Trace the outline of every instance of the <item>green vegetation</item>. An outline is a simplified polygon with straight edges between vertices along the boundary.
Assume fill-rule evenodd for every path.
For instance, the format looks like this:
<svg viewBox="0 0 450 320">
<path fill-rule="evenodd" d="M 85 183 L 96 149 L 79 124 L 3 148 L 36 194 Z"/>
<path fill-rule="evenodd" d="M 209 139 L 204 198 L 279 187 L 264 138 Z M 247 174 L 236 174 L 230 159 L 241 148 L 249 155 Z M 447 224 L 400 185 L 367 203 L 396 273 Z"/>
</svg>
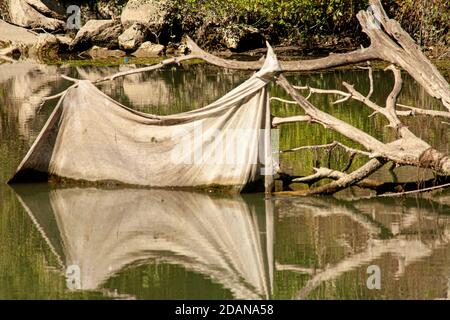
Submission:
<svg viewBox="0 0 450 320">
<path fill-rule="evenodd" d="M 398 20 L 407 31 L 422 45 L 441 44 L 448 45 L 450 38 L 449 34 L 450 18 L 450 2 L 447 0 L 391 0 L 387 1 L 383 1 L 383 5 L 386 2 L 385 8 L 390 16 Z"/>
<path fill-rule="evenodd" d="M 290 27 L 302 27 L 304 32 L 313 31 L 311 30 L 331 32 L 329 31 L 339 31 L 339 28 L 348 28 L 344 25 L 355 20 L 354 17 L 357 11 L 367 7 L 366 1 L 358 0 L 353 1 L 343 0 L 290 0 L 286 1 L 266 0 L 258 0 L 254 1 L 246 0 L 188 0 L 189 4 L 195 6 L 202 6 L 227 19 L 251 24 L 257 27 L 264 27 L 271 25 Z"/>
<path fill-rule="evenodd" d="M 205 16 L 204 23 L 243 23 L 251 25 L 260 29 L 273 40 L 278 39 L 285 42 L 293 42 L 311 39 L 318 36 L 334 35 L 338 37 L 348 36 L 357 37 L 361 35 L 361 31 L 356 16 L 357 11 L 368 8 L 368 0 L 287 0 L 283 1 L 275 0 L 190 0 L 183 2 L 186 11 L 194 16 Z M 435 43 L 448 43 L 449 19 L 450 6 L 447 0 L 386 0 L 382 2 L 386 10 L 391 17 L 397 19 L 409 33 L 423 44 L 427 45 Z M 185 20 L 184 24 L 191 26 L 194 22 L 189 20 L 189 15 L 179 15 Z"/>
</svg>

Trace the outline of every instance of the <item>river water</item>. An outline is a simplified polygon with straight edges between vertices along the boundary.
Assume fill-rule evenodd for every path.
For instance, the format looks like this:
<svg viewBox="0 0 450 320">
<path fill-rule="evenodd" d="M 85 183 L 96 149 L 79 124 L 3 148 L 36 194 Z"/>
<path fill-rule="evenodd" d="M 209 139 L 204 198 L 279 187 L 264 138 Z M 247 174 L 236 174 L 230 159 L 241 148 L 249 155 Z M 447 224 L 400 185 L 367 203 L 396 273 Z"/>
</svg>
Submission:
<svg viewBox="0 0 450 320">
<path fill-rule="evenodd" d="M 92 66 L 48 65 L 20 62 L 0 66 L 0 299 L 234 299 L 441 299 L 450 297 L 450 192 L 442 191 L 417 197 L 360 199 L 368 193 L 355 188 L 332 197 L 276 198 L 265 200 L 262 194 L 229 195 L 182 191 L 148 190 L 123 188 L 108 189 L 61 187 L 38 184 L 9 186 L 5 184 L 33 142 L 55 105 L 55 101 L 39 106 L 40 98 L 60 92 L 70 84 L 59 75 L 93 79 L 135 66 L 129 65 L 105 67 Z M 123 103 L 141 111 L 159 114 L 169 114 L 197 108 L 215 100 L 245 80 L 251 73 L 224 70 L 202 64 L 189 64 L 127 77 L 101 86 L 104 92 Z M 329 95 L 311 95 L 312 103 L 384 141 L 391 141 L 395 136 L 386 126 L 386 121 L 379 115 L 368 118 L 371 112 L 360 103 L 330 104 L 337 98 Z M 296 175 L 310 174 L 313 166 L 327 166 L 338 169 L 346 166 L 348 155 L 335 149 L 330 157 L 324 152 L 304 151 L 281 154 L 280 161 L 281 171 Z M 323 88 L 342 88 L 342 80 L 351 83 L 365 95 L 370 89 L 366 70 L 353 69 L 287 76 L 295 84 Z M 280 126 L 280 150 L 306 145 L 329 143 L 337 139 L 357 147 L 340 136 L 317 125 L 301 123 Z M 404 122 L 416 133 L 442 151 L 448 152 L 450 135 L 447 124 L 438 119 L 415 117 Z M 399 102 L 427 108 L 439 108 L 438 104 L 404 74 L 404 85 Z M 388 181 L 422 180 L 430 176 L 429 172 L 407 167 L 395 169 L 393 173 L 386 169 L 376 174 L 376 178 Z M 375 70 L 373 99 L 382 105 L 393 84 L 392 74 Z M 272 102 L 273 114 L 278 117 L 299 114 L 298 107 Z M 281 89 L 271 84 L 270 95 L 287 98 Z M 365 162 L 362 157 L 354 160 L 354 168 Z"/>
</svg>

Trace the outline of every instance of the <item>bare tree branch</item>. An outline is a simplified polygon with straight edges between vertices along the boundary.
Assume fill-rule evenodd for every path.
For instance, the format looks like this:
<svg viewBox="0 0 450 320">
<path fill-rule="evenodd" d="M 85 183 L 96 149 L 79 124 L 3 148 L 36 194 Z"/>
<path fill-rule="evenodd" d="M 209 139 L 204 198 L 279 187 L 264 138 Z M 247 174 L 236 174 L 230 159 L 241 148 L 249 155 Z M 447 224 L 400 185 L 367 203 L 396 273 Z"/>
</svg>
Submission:
<svg viewBox="0 0 450 320">
<path fill-rule="evenodd" d="M 351 99 L 351 94 L 338 90 L 331 90 L 325 89 L 315 88 L 308 86 L 292 86 L 296 89 L 301 90 L 309 90 L 309 94 L 307 100 L 312 93 L 329 94 L 333 94 L 343 96 L 343 98 L 335 101 L 331 104 L 335 104 L 347 101 L 350 97 Z"/>
<path fill-rule="evenodd" d="M 275 127 L 281 124 L 293 123 L 300 122 L 311 122 L 314 120 L 309 116 L 293 116 L 291 117 L 274 117 L 272 120 L 272 126 Z"/>
<path fill-rule="evenodd" d="M 375 158 L 370 160 L 365 164 L 361 167 L 354 171 L 341 177 L 334 181 L 322 186 L 308 190 L 288 191 L 275 192 L 276 195 L 286 195 L 290 196 L 295 195 L 299 195 L 303 196 L 310 195 L 331 195 L 337 192 L 345 189 L 356 184 L 376 171 L 381 168 L 384 164 L 383 160 L 379 160 Z M 319 170 L 319 174 L 326 174 Z"/>
<path fill-rule="evenodd" d="M 277 101 L 288 104 L 293 104 L 297 105 L 297 102 L 290 100 L 283 99 L 278 97 L 270 97 L 269 100 L 270 101 L 274 100 Z"/>
<path fill-rule="evenodd" d="M 418 115 L 426 115 L 436 117 L 450 118 L 450 112 L 445 111 L 441 111 L 425 109 L 410 106 L 398 103 L 396 105 L 402 108 L 408 109 L 411 111 L 397 111 L 398 116 L 412 116 L 417 114 Z"/>
<path fill-rule="evenodd" d="M 361 154 L 370 157 L 374 154 L 367 152 L 349 147 L 337 141 L 333 141 L 332 143 L 320 145 L 303 146 L 289 149 L 280 151 L 280 153 L 292 152 L 304 150 L 308 150 L 327 149 L 331 149 L 337 146 L 341 147 L 342 148 L 347 152 L 351 154 L 355 153 L 356 154 Z"/>
<path fill-rule="evenodd" d="M 284 88 L 306 113 L 308 115 L 316 122 L 321 124 L 326 127 L 334 130 L 342 134 L 352 140 L 359 143 L 368 150 L 382 150 L 385 146 L 385 144 L 361 130 L 347 123 L 324 112 L 318 109 L 295 90 L 294 88 L 282 74 L 278 78 L 277 83 L 283 88 Z"/>
</svg>

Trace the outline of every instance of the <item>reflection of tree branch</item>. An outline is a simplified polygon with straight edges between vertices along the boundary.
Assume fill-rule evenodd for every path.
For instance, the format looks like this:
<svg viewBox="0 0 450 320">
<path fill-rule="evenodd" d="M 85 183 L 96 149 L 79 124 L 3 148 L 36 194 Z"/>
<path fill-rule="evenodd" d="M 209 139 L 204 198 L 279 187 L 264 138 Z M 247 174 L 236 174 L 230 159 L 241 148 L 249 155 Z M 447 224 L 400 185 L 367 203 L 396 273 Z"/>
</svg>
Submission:
<svg viewBox="0 0 450 320">
<path fill-rule="evenodd" d="M 307 268 L 292 264 L 281 264 L 277 262 L 275 264 L 276 271 L 289 271 L 296 272 L 304 274 L 308 274 L 313 275 L 317 273 L 318 272 L 322 272 L 322 270 L 321 269 L 311 268 Z"/>
<path fill-rule="evenodd" d="M 344 215 L 362 226 L 368 233 L 370 237 L 381 238 L 389 237 L 392 235 L 388 229 L 371 217 L 363 213 L 353 205 L 351 201 L 344 201 L 334 198 L 327 198 L 326 203 L 320 198 L 311 197 L 301 198 L 301 201 L 294 201 L 293 204 L 296 207 L 305 208 L 313 211 L 314 214 L 319 216 L 340 215 Z"/>
<path fill-rule="evenodd" d="M 295 296 L 296 299 L 304 299 L 316 288 L 324 282 L 335 279 L 344 273 L 353 270 L 362 265 L 367 264 L 387 253 L 394 253 L 405 258 L 405 266 L 409 263 L 416 261 L 432 254 L 433 250 L 427 247 L 426 245 L 419 241 L 406 241 L 403 239 L 391 239 L 387 240 L 373 240 L 373 242 L 369 243 L 369 247 L 364 251 L 347 258 L 333 266 L 326 269 L 309 280 L 303 288 Z"/>
<path fill-rule="evenodd" d="M 353 255 L 330 267 L 326 268 L 314 275 L 296 295 L 295 299 L 305 299 L 310 293 L 324 282 L 338 278 L 342 274 L 353 270 L 363 265 L 368 264 L 374 260 L 378 259 L 385 254 L 392 253 L 399 259 L 399 268 L 395 275 L 396 277 L 403 276 L 406 266 L 425 257 L 430 256 L 437 248 L 450 242 L 450 227 L 446 226 L 442 237 L 429 243 L 418 240 L 409 240 L 408 237 L 401 233 L 402 229 L 411 227 L 415 222 L 420 222 L 417 218 L 417 214 L 412 213 L 406 216 L 401 215 L 404 223 L 400 223 L 400 233 L 396 234 L 391 239 L 369 239 L 367 248 L 362 252 Z M 332 214 L 344 214 L 360 224 L 370 233 L 374 231 L 374 221 L 368 221 L 368 216 L 355 207 L 360 201 L 355 202 L 328 198 L 326 202 L 319 198 L 302 198 L 298 205 L 312 210 L 316 210 L 319 215 L 324 216 Z M 405 208 L 417 208 L 417 203 L 405 200 L 406 204 Z M 306 272 L 311 269 L 305 268 L 303 272 L 311 274 L 311 272 Z M 296 266 L 293 269 L 297 268 L 302 271 L 302 266 Z M 362 215 L 367 220 L 361 220 Z M 370 206 L 365 202 L 364 204 Z"/>
</svg>

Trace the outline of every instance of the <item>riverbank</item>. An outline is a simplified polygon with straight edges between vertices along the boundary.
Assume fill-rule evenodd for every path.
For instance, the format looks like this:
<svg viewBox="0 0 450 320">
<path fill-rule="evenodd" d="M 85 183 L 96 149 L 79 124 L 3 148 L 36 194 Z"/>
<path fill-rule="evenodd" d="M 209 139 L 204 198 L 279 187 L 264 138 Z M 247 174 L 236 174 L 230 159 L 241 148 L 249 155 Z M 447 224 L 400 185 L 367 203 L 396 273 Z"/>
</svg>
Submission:
<svg viewBox="0 0 450 320">
<path fill-rule="evenodd" d="M 135 57 L 131 56 L 119 57 L 86 58 L 61 56 L 52 60 L 38 61 L 31 59 L 26 59 L 32 62 L 36 62 L 48 65 L 62 66 L 79 67 L 87 66 L 94 67 L 133 66 L 139 66 L 156 64 L 168 58 L 168 56 L 148 57 Z M 274 50 L 280 60 L 303 60 L 319 58 L 323 56 L 316 52 L 315 55 L 309 54 L 302 54 L 302 51 L 290 52 L 285 51 L 285 47 L 274 47 Z M 241 60 L 258 60 L 265 54 L 265 50 L 260 50 L 256 51 L 250 51 L 238 54 L 234 54 L 227 51 L 215 52 L 216 55 L 226 58 Z M 442 75 L 448 80 L 450 80 L 450 56 L 447 55 L 435 58 L 431 55 L 427 55 Z M 355 65 L 348 65 L 331 68 L 326 70 L 308 71 L 312 74 L 316 73 L 331 72 L 341 70 L 351 70 L 355 69 Z M 383 70 L 390 64 L 383 61 L 372 61 L 371 65 L 374 71 Z M 181 62 L 182 65 L 197 64 L 205 64 L 204 60 L 196 59 Z"/>
</svg>

